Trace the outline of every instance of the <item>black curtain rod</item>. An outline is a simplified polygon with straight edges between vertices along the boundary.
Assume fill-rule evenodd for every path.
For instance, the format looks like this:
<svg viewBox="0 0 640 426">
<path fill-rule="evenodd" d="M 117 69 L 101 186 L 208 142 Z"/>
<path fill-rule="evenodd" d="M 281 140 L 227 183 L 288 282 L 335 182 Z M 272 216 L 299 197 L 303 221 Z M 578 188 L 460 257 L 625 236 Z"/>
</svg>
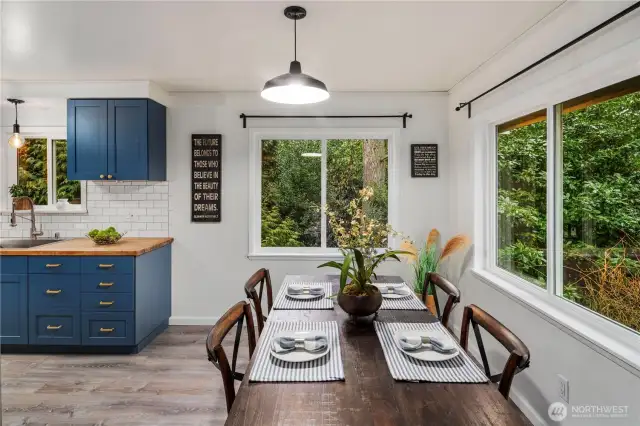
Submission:
<svg viewBox="0 0 640 426">
<path fill-rule="evenodd" d="M 518 72 L 496 85 L 487 90 L 469 101 L 461 103 L 454 110 L 459 111 L 466 106 L 468 110 L 468 118 L 471 118 L 471 104 L 475 101 L 481 98 L 518 77 L 574 45 L 593 34 L 637 9 L 640 5 L 640 1 L 638 1 L 614 16 L 595 27 L 569 42 L 527 67 Z"/>
<path fill-rule="evenodd" d="M 239 116 L 243 121 L 243 128 L 246 128 L 247 119 L 260 118 L 290 119 L 309 118 L 381 118 L 403 118 L 403 128 L 406 128 L 407 119 L 412 118 L 412 114 L 406 113 L 399 115 L 248 115 L 243 113 Z"/>
</svg>

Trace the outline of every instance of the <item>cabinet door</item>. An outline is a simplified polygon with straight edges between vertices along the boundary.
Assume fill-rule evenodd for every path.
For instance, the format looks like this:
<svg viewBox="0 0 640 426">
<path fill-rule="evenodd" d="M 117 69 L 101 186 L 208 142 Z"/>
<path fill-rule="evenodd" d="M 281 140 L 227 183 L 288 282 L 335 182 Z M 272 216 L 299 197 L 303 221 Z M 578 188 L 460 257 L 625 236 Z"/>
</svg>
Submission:
<svg viewBox="0 0 640 426">
<path fill-rule="evenodd" d="M 68 122 L 67 126 L 68 159 L 67 176 L 69 180 L 101 180 L 100 175 L 107 175 L 107 153 L 108 147 L 107 140 L 108 132 L 107 121 L 108 117 L 107 100 L 76 100 L 70 99 L 67 104 Z"/>
<path fill-rule="evenodd" d="M 108 174 L 112 176 L 111 179 L 124 180 L 148 180 L 148 141 L 147 118 L 147 100 L 141 99 L 122 99 L 120 100 L 109 100 L 109 132 L 108 143 L 109 147 L 108 166 Z"/>
<path fill-rule="evenodd" d="M 28 300 L 27 275 L 17 274 L 4 274 L 0 276 L 0 343 L 5 344 L 28 344 L 28 314 L 27 310 Z"/>
</svg>

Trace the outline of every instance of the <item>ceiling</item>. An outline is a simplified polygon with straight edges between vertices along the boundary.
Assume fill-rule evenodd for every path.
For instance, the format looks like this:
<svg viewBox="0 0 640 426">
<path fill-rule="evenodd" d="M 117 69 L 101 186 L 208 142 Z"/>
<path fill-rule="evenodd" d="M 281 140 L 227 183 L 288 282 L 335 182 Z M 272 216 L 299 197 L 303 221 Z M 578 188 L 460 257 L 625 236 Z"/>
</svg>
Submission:
<svg viewBox="0 0 640 426">
<path fill-rule="evenodd" d="M 2 80 L 76 81 L 152 80 L 168 91 L 259 91 L 266 80 L 286 72 L 293 55 L 293 23 L 282 15 L 284 7 L 293 3 L 267 2 L 6 2 L 2 4 Z M 449 2 L 327 2 L 299 3 L 307 9 L 308 16 L 298 23 L 298 57 L 305 72 L 324 81 L 331 91 L 443 91 L 447 90 L 557 7 L 562 1 Z"/>
</svg>

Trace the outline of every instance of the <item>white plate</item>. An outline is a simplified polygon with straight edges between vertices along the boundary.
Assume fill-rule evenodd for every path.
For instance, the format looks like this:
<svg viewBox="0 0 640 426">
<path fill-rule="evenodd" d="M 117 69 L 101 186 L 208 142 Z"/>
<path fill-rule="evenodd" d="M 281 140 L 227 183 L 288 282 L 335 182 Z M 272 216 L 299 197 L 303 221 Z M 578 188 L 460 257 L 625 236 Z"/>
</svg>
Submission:
<svg viewBox="0 0 640 426">
<path fill-rule="evenodd" d="M 400 334 L 403 334 L 409 337 L 417 337 L 430 333 L 425 330 L 400 330 L 395 332 L 393 338 L 395 344 L 398 349 L 405 354 L 416 359 L 424 361 L 445 361 L 454 358 L 459 355 L 459 350 L 456 346 L 455 352 L 444 354 L 430 349 L 430 345 L 424 345 L 424 347 L 415 351 L 406 351 L 400 346 L 399 341 Z"/>
<path fill-rule="evenodd" d="M 292 299 L 301 300 L 308 300 L 317 299 L 325 297 L 324 293 L 320 295 L 304 294 L 299 294 L 293 295 L 286 293 L 286 297 L 288 297 Z"/>
<path fill-rule="evenodd" d="M 327 347 L 324 351 L 315 353 L 309 352 L 302 349 L 297 349 L 291 352 L 279 354 L 275 353 L 270 346 L 270 354 L 275 358 L 286 362 L 295 363 L 307 362 L 322 358 L 331 350 L 331 344 L 330 340 Z M 293 333 L 296 337 L 303 338 L 311 334 L 317 334 L 324 335 L 328 341 L 328 337 L 324 331 L 300 331 Z M 273 338 L 292 334 L 291 331 L 281 331 L 274 334 Z M 270 341 L 268 345 L 272 345 Z"/>
<path fill-rule="evenodd" d="M 375 286 L 379 288 L 382 287 L 388 287 L 399 288 L 405 286 L 405 283 L 371 283 Z"/>
<path fill-rule="evenodd" d="M 388 293 L 382 293 L 382 297 L 388 299 L 400 299 L 407 298 L 411 296 L 411 293 L 406 294 Z"/>
</svg>

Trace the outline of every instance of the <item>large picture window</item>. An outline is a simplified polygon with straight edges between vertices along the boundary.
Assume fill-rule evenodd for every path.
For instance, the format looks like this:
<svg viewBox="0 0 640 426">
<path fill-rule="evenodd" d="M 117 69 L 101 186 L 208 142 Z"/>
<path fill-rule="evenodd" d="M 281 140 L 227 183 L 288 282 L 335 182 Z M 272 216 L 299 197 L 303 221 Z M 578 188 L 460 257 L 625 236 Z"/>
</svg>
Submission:
<svg viewBox="0 0 640 426">
<path fill-rule="evenodd" d="M 495 266 L 528 282 L 547 289 L 550 295 L 572 302 L 636 332 L 640 332 L 640 76 L 567 101 L 549 108 L 496 126 L 496 229 Z"/>
<path fill-rule="evenodd" d="M 259 173 L 255 172 L 256 186 L 260 191 L 252 202 L 257 217 L 253 217 L 252 254 L 326 254 L 337 253 L 337 246 L 323 207 L 327 206 L 339 219 L 351 200 L 357 196 L 360 189 L 367 187 L 374 189 L 374 196 L 366 207 L 368 215 L 389 223 L 390 161 L 392 133 L 386 132 L 327 131 L 320 130 L 288 131 L 281 134 L 270 132 L 256 134 L 253 141 L 259 149 Z M 384 239 L 380 241 L 380 248 L 386 247 L 388 242 Z"/>
</svg>

